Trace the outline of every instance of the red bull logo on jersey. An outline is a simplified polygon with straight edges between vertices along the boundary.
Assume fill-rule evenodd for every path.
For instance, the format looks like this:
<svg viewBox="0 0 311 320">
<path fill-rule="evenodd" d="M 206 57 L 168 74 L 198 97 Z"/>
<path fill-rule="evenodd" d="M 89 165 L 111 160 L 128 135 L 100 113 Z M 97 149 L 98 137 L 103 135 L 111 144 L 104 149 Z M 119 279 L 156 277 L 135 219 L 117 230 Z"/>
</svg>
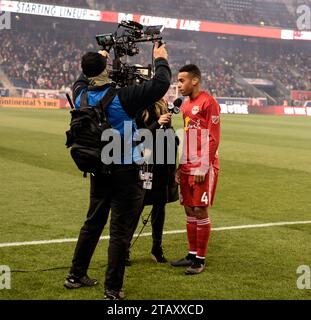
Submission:
<svg viewBox="0 0 311 320">
<path fill-rule="evenodd" d="M 200 109 L 199 106 L 195 105 L 197 106 L 193 106 L 192 110 L 192 114 L 195 115 L 199 112 Z"/>
</svg>

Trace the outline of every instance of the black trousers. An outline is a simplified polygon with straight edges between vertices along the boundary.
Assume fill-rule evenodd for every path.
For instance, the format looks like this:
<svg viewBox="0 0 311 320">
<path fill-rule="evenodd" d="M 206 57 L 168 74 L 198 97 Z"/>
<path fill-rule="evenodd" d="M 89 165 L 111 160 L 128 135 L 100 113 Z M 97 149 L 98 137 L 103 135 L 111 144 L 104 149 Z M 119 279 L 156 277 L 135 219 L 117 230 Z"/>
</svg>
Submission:
<svg viewBox="0 0 311 320">
<path fill-rule="evenodd" d="M 75 251 L 70 272 L 78 276 L 85 275 L 89 266 L 92 256 L 104 227 L 107 222 L 110 208 L 111 209 L 110 232 L 110 237 L 108 251 L 108 263 L 105 280 L 105 287 L 106 289 L 119 291 L 122 287 L 125 269 L 125 258 L 133 226 L 141 209 L 144 192 L 138 177 L 138 167 L 134 165 L 115 165 L 110 175 L 101 175 L 91 176 L 90 206 L 87 214 L 87 218 L 81 229 Z"/>
<path fill-rule="evenodd" d="M 152 208 L 151 218 L 152 230 L 153 247 L 158 247 L 162 245 L 162 241 L 163 231 L 165 219 L 165 203 L 161 203 L 157 204 L 154 204 Z"/>
</svg>

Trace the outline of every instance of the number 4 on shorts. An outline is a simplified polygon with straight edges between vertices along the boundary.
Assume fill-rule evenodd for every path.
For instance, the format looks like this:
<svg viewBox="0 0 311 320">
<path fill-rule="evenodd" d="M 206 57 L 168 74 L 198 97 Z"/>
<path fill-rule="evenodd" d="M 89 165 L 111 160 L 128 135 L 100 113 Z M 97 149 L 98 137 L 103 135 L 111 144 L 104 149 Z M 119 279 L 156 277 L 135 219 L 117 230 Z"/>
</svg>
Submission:
<svg viewBox="0 0 311 320">
<path fill-rule="evenodd" d="M 207 192 L 204 192 L 201 198 L 201 202 L 206 203 L 204 204 L 208 204 L 208 199 Z"/>
</svg>

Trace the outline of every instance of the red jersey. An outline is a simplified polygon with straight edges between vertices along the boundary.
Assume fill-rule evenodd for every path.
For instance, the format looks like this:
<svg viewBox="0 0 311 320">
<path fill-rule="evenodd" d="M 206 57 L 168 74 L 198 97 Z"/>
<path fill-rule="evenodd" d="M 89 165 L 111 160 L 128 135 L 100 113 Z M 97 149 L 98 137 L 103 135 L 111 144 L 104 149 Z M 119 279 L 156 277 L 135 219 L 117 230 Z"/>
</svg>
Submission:
<svg viewBox="0 0 311 320">
<path fill-rule="evenodd" d="M 219 171 L 218 148 L 220 137 L 220 106 L 214 98 L 205 91 L 201 91 L 199 95 L 193 100 L 189 99 L 182 104 L 181 109 L 183 113 L 185 135 L 184 133 L 184 142 L 180 168 L 182 173 L 194 175 L 195 170 L 207 170 L 211 166 L 212 166 Z"/>
</svg>

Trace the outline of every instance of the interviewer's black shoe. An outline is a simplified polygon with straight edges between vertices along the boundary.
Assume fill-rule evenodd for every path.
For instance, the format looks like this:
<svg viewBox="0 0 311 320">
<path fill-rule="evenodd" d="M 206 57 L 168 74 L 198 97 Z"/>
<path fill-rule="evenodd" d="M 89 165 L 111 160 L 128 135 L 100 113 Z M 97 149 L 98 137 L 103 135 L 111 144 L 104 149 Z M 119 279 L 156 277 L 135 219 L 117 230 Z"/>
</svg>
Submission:
<svg viewBox="0 0 311 320">
<path fill-rule="evenodd" d="M 159 263 L 166 263 L 167 261 L 168 260 L 164 257 L 163 250 L 162 246 L 157 246 L 159 247 L 153 247 L 151 253 L 151 258 L 155 261 Z"/>
<path fill-rule="evenodd" d="M 94 286 L 98 284 L 98 280 L 97 279 L 93 279 L 91 278 L 87 275 L 80 277 L 78 277 L 72 274 L 69 274 L 66 279 L 64 285 L 66 288 L 71 289 L 76 289 L 84 286 L 86 287 L 90 287 Z"/>
<path fill-rule="evenodd" d="M 199 274 L 203 272 L 205 268 L 205 264 L 203 259 L 203 263 L 202 263 L 198 261 L 193 262 L 193 264 L 185 270 L 185 274 L 188 275 L 194 275 Z"/>
</svg>

